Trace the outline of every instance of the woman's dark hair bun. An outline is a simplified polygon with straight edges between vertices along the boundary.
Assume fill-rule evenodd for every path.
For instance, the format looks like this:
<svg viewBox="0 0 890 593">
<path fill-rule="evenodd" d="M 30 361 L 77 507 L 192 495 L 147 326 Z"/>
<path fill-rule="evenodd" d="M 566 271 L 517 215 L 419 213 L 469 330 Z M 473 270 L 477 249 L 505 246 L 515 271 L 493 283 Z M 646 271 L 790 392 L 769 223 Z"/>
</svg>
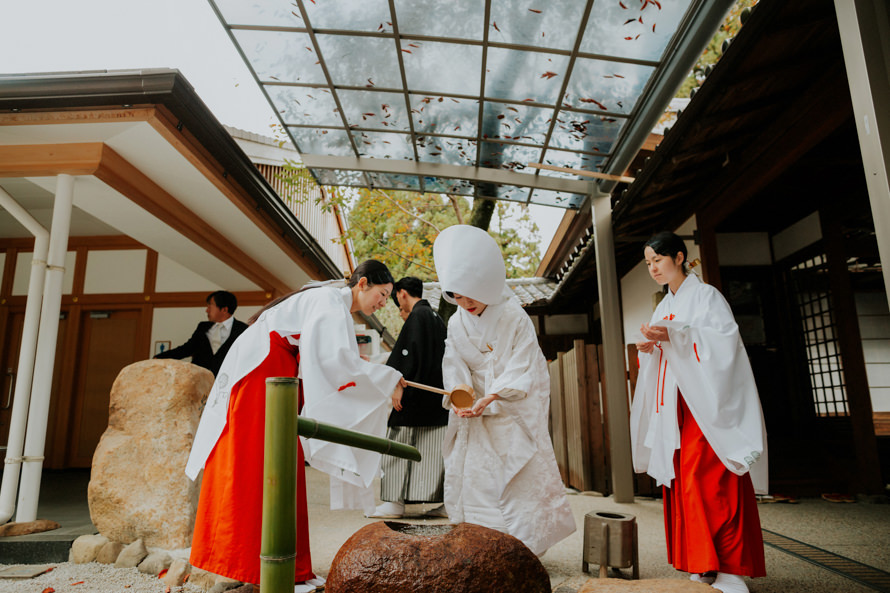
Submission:
<svg viewBox="0 0 890 593">
<path fill-rule="evenodd" d="M 662 231 L 653 235 L 645 244 L 645 246 L 651 247 L 656 254 L 667 256 L 675 259 L 678 253 L 682 253 L 684 257 L 684 265 L 688 260 L 688 252 L 684 241 L 676 234 L 670 231 Z"/>
</svg>

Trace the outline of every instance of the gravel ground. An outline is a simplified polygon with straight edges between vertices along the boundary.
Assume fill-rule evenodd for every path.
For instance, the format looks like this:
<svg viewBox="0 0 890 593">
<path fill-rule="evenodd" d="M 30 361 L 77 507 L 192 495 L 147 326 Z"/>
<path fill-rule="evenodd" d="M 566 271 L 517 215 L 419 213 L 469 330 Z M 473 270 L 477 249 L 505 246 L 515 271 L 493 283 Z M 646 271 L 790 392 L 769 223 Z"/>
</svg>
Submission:
<svg viewBox="0 0 890 593">
<path fill-rule="evenodd" d="M 0 579 L 0 593 L 96 593 L 187 593 L 205 593 L 198 588 L 187 583 L 181 587 L 169 587 L 158 578 L 141 573 L 135 568 L 116 568 L 112 565 L 94 563 L 83 564 L 64 563 L 51 565 L 53 569 L 37 577 L 26 579 Z M 0 565 L 4 569 L 7 565 Z"/>
</svg>

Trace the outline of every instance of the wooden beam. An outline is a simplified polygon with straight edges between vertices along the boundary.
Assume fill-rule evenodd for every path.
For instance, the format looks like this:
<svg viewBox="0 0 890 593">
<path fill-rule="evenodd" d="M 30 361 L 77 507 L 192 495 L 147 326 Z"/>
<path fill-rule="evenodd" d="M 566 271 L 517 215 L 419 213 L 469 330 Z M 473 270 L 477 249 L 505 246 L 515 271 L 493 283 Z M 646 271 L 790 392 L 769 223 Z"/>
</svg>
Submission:
<svg viewBox="0 0 890 593">
<path fill-rule="evenodd" d="M 528 163 L 528 167 L 533 168 L 549 170 L 568 173 L 580 176 L 628 183 L 633 183 L 634 178 L 625 176 L 615 175 L 557 166 L 541 163 Z"/>
<path fill-rule="evenodd" d="M 259 228 L 292 260 L 314 279 L 324 279 L 328 276 L 310 258 L 305 256 L 303 246 L 295 244 L 284 237 L 281 228 L 267 215 L 259 209 L 246 190 L 232 180 L 206 147 L 201 144 L 188 129 L 181 128 L 177 119 L 164 105 L 154 105 L 129 108 L 115 108 L 46 112 L 0 113 L 0 126 L 46 125 L 80 123 L 104 123 L 145 121 L 194 166 L 244 214 L 246 218 Z M 67 173 L 74 175 L 92 175 L 98 166 L 102 143 L 83 144 L 35 145 L 22 152 L 22 147 L 0 146 L 0 177 L 46 176 Z M 78 153 L 79 147 L 91 147 L 91 153 L 85 156 Z M 36 163 L 29 161 L 29 157 L 36 158 Z M 284 292 L 290 292 L 294 287 L 289 287 Z M 50 147 L 58 147 L 54 152 Z"/>
<path fill-rule="evenodd" d="M 706 188 L 701 188 L 713 197 L 704 209 L 706 217 L 717 225 L 743 204 L 756 195 L 771 183 L 818 143 L 826 138 L 852 116 L 852 109 L 844 108 L 850 106 L 849 89 L 839 82 L 845 80 L 843 63 L 839 61 L 826 66 L 826 69 L 800 97 L 777 116 L 774 122 L 760 134 L 761 142 L 752 142 L 751 147 L 746 153 L 733 155 L 724 175 Z M 826 110 L 825 105 L 833 106 Z"/>
<path fill-rule="evenodd" d="M 130 108 L 114 107 L 64 111 L 42 111 L 10 113 L 0 113 L 0 126 L 16 126 L 84 123 L 107 123 L 126 122 L 134 120 L 141 121 L 146 121 L 154 111 L 154 107 L 143 107 Z"/>
<path fill-rule="evenodd" d="M 323 271 L 318 268 L 314 261 L 303 255 L 303 247 L 287 240 L 283 235 L 280 228 L 262 211 L 257 206 L 244 189 L 233 181 L 209 152 L 186 128 L 178 129 L 176 118 L 165 107 L 158 107 L 147 122 L 195 167 L 205 175 L 209 181 L 231 201 L 249 221 L 262 230 L 273 242 L 311 277 L 316 280 L 328 279 Z M 291 292 L 292 287 L 283 292 Z"/>
<path fill-rule="evenodd" d="M 874 425 L 871 395 L 868 381 L 854 294 L 847 262 L 847 255 L 842 228 L 843 207 L 836 201 L 819 214 L 828 264 L 828 277 L 834 316 L 837 326 L 836 337 L 841 353 L 844 382 L 852 430 L 851 438 L 855 454 L 857 470 L 854 475 L 856 492 L 875 495 L 884 493 L 880 459 Z"/>
<path fill-rule="evenodd" d="M 74 236 L 69 238 L 68 245 L 69 251 L 80 246 L 85 246 L 93 250 L 107 249 L 108 250 L 131 249 L 148 249 L 145 245 L 126 235 L 107 235 L 103 236 Z M 33 251 L 34 241 L 34 237 L 23 237 L 19 238 L 0 238 L 0 250 L 14 248 L 25 251 Z"/>
<path fill-rule="evenodd" d="M 96 177 L 175 230 L 185 236 L 254 283 L 268 290 L 289 292 L 291 288 L 283 281 L 267 270 L 199 216 L 187 208 L 112 149 L 105 145 L 99 169 L 94 173 Z"/>
<path fill-rule="evenodd" d="M 67 144 L 7 145 L 0 147 L 0 177 L 28 177 L 51 176 L 60 174 L 81 175 L 92 175 L 98 167 L 102 152 L 103 143 L 73 143 Z"/>
</svg>

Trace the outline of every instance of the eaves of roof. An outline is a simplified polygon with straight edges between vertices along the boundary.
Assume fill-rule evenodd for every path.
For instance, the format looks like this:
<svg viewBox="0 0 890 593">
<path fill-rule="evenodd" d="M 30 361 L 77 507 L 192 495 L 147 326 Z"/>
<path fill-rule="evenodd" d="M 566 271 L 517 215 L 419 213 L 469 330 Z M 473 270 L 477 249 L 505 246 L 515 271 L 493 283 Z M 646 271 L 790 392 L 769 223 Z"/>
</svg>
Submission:
<svg viewBox="0 0 890 593">
<path fill-rule="evenodd" d="M 834 131 L 849 117 L 849 92 L 843 77 L 843 64 L 833 6 L 829 0 L 802 0 L 791 3 L 775 0 L 761 0 L 733 41 L 724 47 L 724 53 L 652 154 L 629 174 L 636 180 L 612 193 L 615 254 L 619 278 L 641 261 L 642 246 L 650 235 L 660 230 L 677 228 L 692 215 L 722 201 L 751 199 L 794 162 L 795 153 L 802 154 Z M 592 234 L 576 239 L 559 267 L 551 265 L 548 275 L 560 282 L 550 304 L 562 307 L 578 299 L 597 301 L 595 252 Z"/>
<path fill-rule="evenodd" d="M 232 178 L 255 200 L 256 208 L 263 212 L 300 253 L 316 266 L 316 276 L 323 279 L 338 278 L 343 274 L 290 210 L 282 202 L 270 185 L 177 69 L 146 69 L 121 71 L 91 71 L 76 73 L 47 73 L 0 75 L 0 110 L 17 111 L 82 108 L 163 105 L 178 119 L 177 130 L 191 134 L 209 152 L 222 168 L 223 175 Z"/>
</svg>

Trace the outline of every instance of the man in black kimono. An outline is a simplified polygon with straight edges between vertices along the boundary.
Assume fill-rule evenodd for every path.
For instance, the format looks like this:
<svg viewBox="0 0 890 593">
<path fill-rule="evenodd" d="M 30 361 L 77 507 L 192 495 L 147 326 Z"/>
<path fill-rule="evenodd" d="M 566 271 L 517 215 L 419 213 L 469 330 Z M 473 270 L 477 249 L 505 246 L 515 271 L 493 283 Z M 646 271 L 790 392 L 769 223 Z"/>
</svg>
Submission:
<svg viewBox="0 0 890 593">
<path fill-rule="evenodd" d="M 208 295 L 206 313 L 209 321 L 199 323 L 190 339 L 182 345 L 156 355 L 154 358 L 161 359 L 171 358 L 180 359 L 191 357 L 191 363 L 206 368 L 216 376 L 227 353 L 237 337 L 247 329 L 248 325 L 232 317 L 237 307 L 237 298 L 231 292 L 217 291 Z"/>
<path fill-rule="evenodd" d="M 439 503 L 443 502 L 444 468 L 441 446 L 448 420 L 448 410 L 443 408 L 441 396 L 406 386 L 401 402 L 403 410 L 391 411 L 387 438 L 419 448 L 423 459 L 418 464 L 386 455 L 382 459 L 381 504 L 370 517 L 381 518 L 397 518 L 405 515 L 405 504 L 428 503 Z M 419 278 L 405 277 L 395 284 L 392 297 L 406 320 L 386 364 L 400 371 L 407 380 L 442 388 L 442 360 L 445 348 L 446 326 L 440 317 L 422 297 L 423 285 Z M 447 516 L 442 505 L 426 513 L 430 516 Z"/>
</svg>

